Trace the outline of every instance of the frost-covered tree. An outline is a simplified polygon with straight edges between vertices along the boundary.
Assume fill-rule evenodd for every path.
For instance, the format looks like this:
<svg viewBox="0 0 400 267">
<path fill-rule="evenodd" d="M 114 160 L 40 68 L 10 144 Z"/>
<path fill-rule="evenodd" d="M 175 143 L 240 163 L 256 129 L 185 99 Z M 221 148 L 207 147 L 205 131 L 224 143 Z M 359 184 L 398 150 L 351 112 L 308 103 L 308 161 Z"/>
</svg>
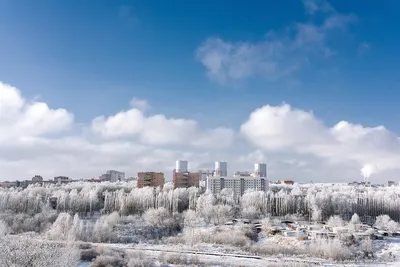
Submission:
<svg viewBox="0 0 400 267">
<path fill-rule="evenodd" d="M 213 214 L 213 206 L 215 203 L 215 198 L 213 194 L 209 193 L 205 193 L 198 198 L 196 207 L 196 211 L 199 216 L 203 219 L 206 224 L 208 224 L 211 222 Z"/>
<path fill-rule="evenodd" d="M 38 241 L 32 238 L 13 236 L 6 236 L 0 237 L 0 266 L 9 267 L 42 267 L 46 266 L 57 267 L 76 267 L 80 259 L 80 254 L 78 249 L 69 244 L 66 245 L 53 242 Z"/>
<path fill-rule="evenodd" d="M 399 223 L 398 223 L 394 221 L 387 215 L 381 215 L 376 218 L 376 220 L 374 226 L 379 229 L 391 231 L 389 232 L 395 232 L 399 231 L 400 228 Z"/>
<path fill-rule="evenodd" d="M 0 238 L 6 235 L 10 232 L 10 228 L 9 227 L 4 221 L 0 220 Z"/>
<path fill-rule="evenodd" d="M 327 222 L 328 225 L 334 227 L 342 227 L 346 224 L 345 223 L 341 217 L 337 215 L 333 215 L 335 216 L 331 216 Z"/>
<path fill-rule="evenodd" d="M 356 225 L 354 224 L 359 224 L 361 223 L 360 218 L 357 214 L 358 213 L 354 213 L 350 221 L 351 224 Z"/>
<path fill-rule="evenodd" d="M 156 225 L 154 226 L 165 224 L 169 219 L 170 221 L 171 216 L 170 212 L 166 209 L 162 207 L 161 207 L 157 209 L 150 209 L 146 211 L 143 215 L 143 218 L 152 225 Z"/>
<path fill-rule="evenodd" d="M 199 223 L 199 219 L 197 214 L 195 211 L 191 210 L 187 210 L 184 215 L 184 224 L 185 230 L 190 231 L 191 244 L 193 245 L 194 241 L 194 227 Z"/>
<path fill-rule="evenodd" d="M 333 239 L 317 238 L 311 242 L 309 246 L 311 255 L 315 257 L 323 258 L 338 261 L 343 261 L 351 259 L 354 257 L 354 252 L 350 251 L 349 247 L 343 244 L 339 239 L 335 238 Z"/>
<path fill-rule="evenodd" d="M 368 257 L 373 257 L 373 247 L 372 240 L 369 238 L 365 239 L 361 242 L 361 250 L 364 254 L 364 256 L 370 258 Z"/>
<path fill-rule="evenodd" d="M 224 205 L 218 204 L 213 207 L 213 216 L 212 216 L 214 224 L 216 225 L 223 224 L 227 222 L 231 216 L 232 211 L 232 207 L 229 205 Z"/>
<path fill-rule="evenodd" d="M 264 192 L 260 191 L 254 191 L 248 190 L 250 191 L 246 191 L 241 200 L 241 208 L 242 216 L 250 219 L 257 218 L 261 217 L 261 216 L 266 214 L 266 197 Z"/>
</svg>

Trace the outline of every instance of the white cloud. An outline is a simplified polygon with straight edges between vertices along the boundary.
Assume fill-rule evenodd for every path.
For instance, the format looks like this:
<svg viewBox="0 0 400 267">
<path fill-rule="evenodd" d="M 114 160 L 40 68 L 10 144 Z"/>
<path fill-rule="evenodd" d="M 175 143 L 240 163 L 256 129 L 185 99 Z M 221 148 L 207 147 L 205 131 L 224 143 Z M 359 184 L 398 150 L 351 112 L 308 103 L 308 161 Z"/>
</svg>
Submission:
<svg viewBox="0 0 400 267">
<path fill-rule="evenodd" d="M 28 102 L 22 98 L 21 93 L 15 88 L 9 85 L 0 82 L 0 140 L 10 139 L 8 138 L 17 139 L 23 137 L 39 136 L 63 131 L 68 129 L 71 127 L 73 120 L 73 115 L 64 109 L 50 109 L 46 103 L 42 102 Z"/>
<path fill-rule="evenodd" d="M 331 163 L 340 164 L 348 162 L 355 162 L 360 168 L 363 166 L 374 166 L 373 171 L 377 172 L 392 169 L 396 169 L 400 168 L 400 142 L 399 137 L 382 126 L 372 128 L 350 123 L 345 121 L 341 121 L 332 127 L 325 126 L 313 113 L 291 108 L 289 105 L 285 104 L 280 106 L 265 106 L 254 111 L 249 118 L 241 127 L 241 132 L 244 137 L 259 148 L 263 148 L 267 151 L 282 151 L 300 154 L 307 154 L 326 159 Z"/>
<path fill-rule="evenodd" d="M 310 22 L 304 23 L 294 22 L 279 34 L 270 29 L 265 38 L 257 42 L 243 41 L 230 41 L 215 37 L 211 37 L 204 41 L 198 48 L 196 52 L 196 57 L 204 66 L 210 79 L 220 83 L 225 83 L 231 80 L 240 80 L 255 76 L 263 77 L 268 80 L 275 80 L 292 74 L 316 58 L 324 58 L 335 54 L 335 52 L 327 43 L 327 38 L 334 30 L 345 30 L 348 26 L 356 21 L 356 16 L 352 14 L 343 14 L 337 13 L 326 1 L 304 1 L 305 6 L 309 13 L 322 12 L 326 13 L 323 22 L 318 24 Z"/>
<path fill-rule="evenodd" d="M 252 170 L 254 162 L 267 162 L 272 179 L 282 179 L 289 178 L 306 181 L 332 181 L 361 179 L 360 169 L 365 165 L 365 170 L 381 174 L 386 170 L 400 169 L 400 148 L 399 137 L 382 126 L 370 128 L 342 121 L 331 127 L 327 126 L 311 112 L 292 108 L 288 103 L 280 106 L 265 106 L 253 111 L 238 133 L 229 128 L 215 128 L 205 129 L 197 121 L 181 118 L 169 118 L 161 114 L 147 115 L 135 107 L 111 116 L 101 116 L 94 118 L 91 124 L 80 126 L 74 123 L 73 114 L 63 109 L 52 109 L 42 102 L 32 102 L 23 98 L 19 90 L 11 86 L 0 83 L 0 180 L 28 179 L 35 174 L 41 174 L 48 179 L 58 175 L 68 175 L 75 178 L 84 177 L 95 177 L 108 169 L 118 169 L 132 175 L 141 170 L 164 171 L 169 178 L 176 159 L 187 159 L 192 170 L 213 168 L 212 162 L 218 160 L 228 160 L 230 173 L 239 170 Z M 81 127 L 81 133 L 69 131 L 70 127 Z"/>
<path fill-rule="evenodd" d="M 139 140 L 143 143 L 149 145 L 163 146 L 168 145 L 175 145 L 201 147 L 222 149 L 230 146 L 234 139 L 234 132 L 230 129 L 222 127 L 211 129 L 202 130 L 196 121 L 187 119 L 166 118 L 163 114 L 159 114 L 146 117 L 139 109 L 132 108 L 126 111 L 122 111 L 115 115 L 105 118 L 104 116 L 95 118 L 92 124 L 93 131 L 106 138 L 118 138 L 125 137 Z"/>
<path fill-rule="evenodd" d="M 196 168 L 204 162 L 211 162 L 225 153 L 227 148 L 232 144 L 235 137 L 233 130 L 223 127 L 211 129 L 202 129 L 195 120 L 167 118 L 163 115 L 146 116 L 142 111 L 136 108 L 120 112 L 112 116 L 100 116 L 94 119 L 90 125 L 79 125 L 75 123 L 73 114 L 64 109 L 50 109 L 46 103 L 25 100 L 18 89 L 0 82 L 0 167 L 1 171 L 0 180 L 30 179 L 34 174 L 42 174 L 46 179 L 58 175 L 69 175 L 75 178 L 82 177 L 95 177 L 108 169 L 118 169 L 124 171 L 129 175 L 135 175 L 136 171 L 145 170 L 165 171 L 168 178 L 173 168 L 175 160 L 182 158 L 189 159 L 191 168 Z M 72 127 L 82 131 L 77 134 L 68 130 Z M 210 150 L 215 151 L 212 155 L 207 152 Z"/>
<path fill-rule="evenodd" d="M 131 99 L 130 104 L 131 107 L 136 108 L 142 111 L 145 111 L 150 108 L 150 107 L 149 103 L 145 100 L 139 99 L 134 97 L 134 98 Z"/>
<path fill-rule="evenodd" d="M 327 1 L 323 0 L 303 0 L 303 2 L 305 9 L 307 13 L 312 15 L 318 12 L 326 12 L 324 13 L 334 12 L 334 9 Z"/>
</svg>

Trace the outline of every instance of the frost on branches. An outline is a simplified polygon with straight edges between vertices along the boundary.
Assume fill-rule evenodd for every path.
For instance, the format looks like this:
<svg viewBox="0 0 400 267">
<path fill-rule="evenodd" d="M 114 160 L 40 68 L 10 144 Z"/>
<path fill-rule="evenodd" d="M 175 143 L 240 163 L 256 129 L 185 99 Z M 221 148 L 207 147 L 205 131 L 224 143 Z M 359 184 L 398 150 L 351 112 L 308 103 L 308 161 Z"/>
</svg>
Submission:
<svg viewBox="0 0 400 267">
<path fill-rule="evenodd" d="M 36 241 L 36 240 L 26 237 L 12 236 L 8 235 L 0 237 L 0 266 L 5 267 L 42 267 L 46 266 L 59 267 L 76 267 L 80 258 L 79 250 L 74 247 L 69 245 L 65 245 L 53 242 Z"/>
</svg>

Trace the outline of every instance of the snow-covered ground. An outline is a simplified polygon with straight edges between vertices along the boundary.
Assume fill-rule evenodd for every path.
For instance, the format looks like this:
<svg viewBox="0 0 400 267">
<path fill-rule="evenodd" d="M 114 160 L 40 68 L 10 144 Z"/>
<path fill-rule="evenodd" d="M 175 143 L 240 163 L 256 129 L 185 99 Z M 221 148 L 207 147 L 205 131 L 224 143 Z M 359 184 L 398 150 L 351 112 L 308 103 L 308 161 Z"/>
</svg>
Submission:
<svg viewBox="0 0 400 267">
<path fill-rule="evenodd" d="M 380 251 L 376 253 L 377 260 L 372 262 L 339 264 L 330 262 L 326 260 L 308 258 L 296 257 L 273 256 L 267 257 L 249 255 L 248 253 L 241 253 L 240 250 L 228 252 L 229 248 L 223 246 L 207 244 L 191 246 L 181 245 L 158 245 L 140 244 L 136 245 L 126 244 L 101 244 L 102 246 L 110 248 L 119 249 L 141 253 L 147 258 L 150 258 L 156 262 L 160 254 L 169 255 L 176 255 L 188 257 L 195 256 L 204 264 L 208 266 L 269 266 L 279 263 L 306 264 L 301 266 L 320 266 L 343 267 L 347 266 L 358 267 L 387 266 L 400 267 L 400 239 L 396 238 L 388 238 L 383 241 L 379 241 Z M 393 259 L 399 260 L 398 262 L 386 263 L 382 260 L 387 260 L 389 256 Z M 81 264 L 79 267 L 87 267 L 91 264 L 86 262 Z"/>
</svg>

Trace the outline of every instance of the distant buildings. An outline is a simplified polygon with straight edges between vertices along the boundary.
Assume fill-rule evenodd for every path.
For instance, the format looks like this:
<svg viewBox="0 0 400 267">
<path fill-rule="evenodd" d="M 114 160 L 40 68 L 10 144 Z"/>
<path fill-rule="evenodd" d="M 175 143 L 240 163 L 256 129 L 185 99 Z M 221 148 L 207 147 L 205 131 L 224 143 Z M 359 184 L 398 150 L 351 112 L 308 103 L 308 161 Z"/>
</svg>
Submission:
<svg viewBox="0 0 400 267">
<path fill-rule="evenodd" d="M 195 187 L 199 187 L 200 173 L 180 172 L 176 172 L 174 169 L 173 176 L 173 180 L 174 188 L 184 188 Z"/>
<path fill-rule="evenodd" d="M 246 190 L 251 190 L 268 192 L 269 188 L 269 184 L 268 180 L 264 177 L 253 177 L 249 176 L 245 177 L 231 177 L 211 176 L 207 178 L 207 190 L 211 191 L 213 194 L 217 194 L 221 192 L 225 188 L 231 189 L 233 193 L 237 196 L 243 195 Z"/>
<path fill-rule="evenodd" d="M 398 186 L 399 184 L 399 182 L 393 181 L 387 181 L 387 186 L 389 187 L 394 186 Z"/>
<path fill-rule="evenodd" d="M 71 181 L 71 179 L 69 177 L 65 176 L 56 176 L 55 178 L 54 176 L 54 181 L 56 182 L 60 182 L 59 183 Z"/>
<path fill-rule="evenodd" d="M 30 180 L 35 183 L 42 182 L 43 182 L 43 177 L 39 175 L 36 175 Z"/>
<path fill-rule="evenodd" d="M 246 171 L 237 171 L 232 175 L 235 177 L 251 177 L 253 176 L 254 178 L 254 174 L 250 172 Z"/>
<path fill-rule="evenodd" d="M 282 180 L 281 179 L 280 184 L 293 185 L 294 183 L 294 181 L 292 180 Z"/>
<path fill-rule="evenodd" d="M 213 194 L 217 194 L 221 192 L 224 188 L 231 189 L 236 196 L 240 196 L 244 194 L 245 191 L 251 189 L 251 190 L 268 192 L 269 187 L 269 183 L 266 177 L 266 168 L 264 172 L 260 171 L 260 167 L 257 163 L 255 166 L 255 171 L 253 175 L 247 172 L 242 176 L 243 173 L 237 171 L 233 177 L 223 176 L 218 175 L 216 176 L 209 176 L 207 179 L 207 190 L 211 191 Z M 265 173 L 265 177 L 259 175 L 264 175 Z"/>
<path fill-rule="evenodd" d="M 193 186 L 195 187 L 199 187 L 199 182 L 201 174 L 199 172 L 195 173 L 192 173 L 188 171 L 188 162 L 186 161 L 185 161 L 180 160 L 176 161 L 176 167 L 173 171 L 173 180 L 174 188 L 188 188 Z"/>
<path fill-rule="evenodd" d="M 138 174 L 137 187 L 141 188 L 144 187 L 148 186 L 155 187 L 160 187 L 162 188 L 165 182 L 164 173 L 160 172 L 139 172 Z"/>
<path fill-rule="evenodd" d="M 109 170 L 104 174 L 99 177 L 99 178 L 105 181 L 114 182 L 121 181 L 125 179 L 125 174 L 124 172 L 120 172 L 115 170 Z"/>
</svg>

